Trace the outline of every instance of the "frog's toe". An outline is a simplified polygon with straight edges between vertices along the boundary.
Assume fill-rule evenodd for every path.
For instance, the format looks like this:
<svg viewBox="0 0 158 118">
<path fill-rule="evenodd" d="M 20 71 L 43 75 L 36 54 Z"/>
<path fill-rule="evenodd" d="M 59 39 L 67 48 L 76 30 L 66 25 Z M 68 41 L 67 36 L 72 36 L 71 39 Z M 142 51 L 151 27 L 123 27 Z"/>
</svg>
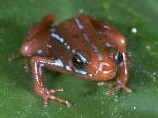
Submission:
<svg viewBox="0 0 158 118">
<path fill-rule="evenodd" d="M 98 86 L 111 86 L 116 85 L 116 82 L 98 82 Z"/>
<path fill-rule="evenodd" d="M 113 93 L 121 88 L 125 90 L 126 92 L 131 93 L 132 93 L 132 90 L 125 85 L 123 84 L 119 84 L 117 85 L 112 89 L 105 92 L 106 95 L 112 94 Z"/>
<path fill-rule="evenodd" d="M 31 71 L 31 70 L 29 66 L 30 65 L 24 64 L 24 68 L 26 73 L 30 73 Z"/>
<path fill-rule="evenodd" d="M 123 88 L 126 92 L 131 93 L 132 93 L 132 90 L 125 85 L 122 85 L 121 88 Z"/>
<path fill-rule="evenodd" d="M 53 95 L 49 95 L 49 99 L 51 100 L 55 100 L 61 103 L 63 103 L 67 105 L 69 108 L 71 105 L 71 103 L 69 101 L 65 100 Z"/>
<path fill-rule="evenodd" d="M 54 100 L 59 102 L 62 103 L 66 104 L 69 108 L 71 105 L 69 101 L 65 100 L 53 95 L 53 93 L 60 92 L 64 91 L 62 87 L 61 89 L 53 89 L 47 90 L 47 94 L 46 92 L 47 96 L 42 97 L 44 98 L 44 107 L 47 107 L 48 103 L 48 98 L 50 100 Z"/>
<path fill-rule="evenodd" d="M 121 88 L 125 90 L 126 92 L 131 93 L 132 93 L 132 90 L 131 89 L 127 87 L 125 83 L 119 83 L 116 81 L 112 82 L 98 82 L 98 86 L 116 86 L 110 90 L 106 91 L 105 94 L 111 94 L 120 89 Z"/>
<path fill-rule="evenodd" d="M 113 93 L 121 88 L 121 86 L 115 86 L 114 88 L 105 92 L 106 95 L 112 94 Z"/>
<path fill-rule="evenodd" d="M 50 93 L 63 92 L 65 90 L 62 88 L 60 89 L 53 89 L 49 90 L 50 92 Z"/>
</svg>

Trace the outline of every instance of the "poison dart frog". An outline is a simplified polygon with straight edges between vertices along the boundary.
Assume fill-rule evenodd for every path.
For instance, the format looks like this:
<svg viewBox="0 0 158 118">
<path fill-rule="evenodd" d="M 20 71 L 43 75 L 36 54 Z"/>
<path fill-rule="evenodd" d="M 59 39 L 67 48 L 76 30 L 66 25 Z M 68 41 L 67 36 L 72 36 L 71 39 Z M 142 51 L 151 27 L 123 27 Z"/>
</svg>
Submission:
<svg viewBox="0 0 158 118">
<path fill-rule="evenodd" d="M 44 17 L 41 21 L 37 22 L 29 31 L 20 49 L 20 54 L 28 60 L 29 58 L 31 65 L 32 77 L 33 79 L 35 92 L 44 99 L 44 105 L 48 105 L 48 100 L 55 100 L 70 106 L 70 102 L 69 102 L 54 95 L 53 94 L 57 92 L 63 91 L 63 89 L 47 89 L 44 84 L 43 77 L 42 69 L 43 67 L 58 71 L 66 74 L 70 74 L 78 77 L 93 81 L 97 81 L 99 86 L 113 86 L 115 87 L 105 93 L 110 94 L 121 88 L 130 93 L 133 91 L 126 86 L 128 78 L 127 58 L 126 53 L 126 40 L 124 36 L 116 29 L 108 23 L 84 14 L 77 14 L 72 18 L 64 21 L 58 25 L 53 25 L 55 18 L 55 14 L 51 13 Z M 107 82 L 105 81 L 113 78 L 117 79 L 113 82 Z"/>
</svg>

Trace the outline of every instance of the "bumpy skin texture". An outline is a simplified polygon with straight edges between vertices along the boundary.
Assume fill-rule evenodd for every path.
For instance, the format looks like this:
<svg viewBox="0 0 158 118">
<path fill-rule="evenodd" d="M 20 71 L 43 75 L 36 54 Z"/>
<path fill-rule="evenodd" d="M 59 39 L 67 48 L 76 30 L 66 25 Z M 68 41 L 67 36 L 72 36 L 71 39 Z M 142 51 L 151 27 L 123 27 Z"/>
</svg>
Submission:
<svg viewBox="0 0 158 118">
<path fill-rule="evenodd" d="M 31 61 L 32 73 L 33 80 L 36 93 L 43 98 L 46 106 L 48 99 L 56 100 L 63 103 L 67 104 L 69 106 L 69 102 L 65 100 L 53 95 L 54 92 L 63 91 L 63 89 L 49 90 L 44 86 L 42 72 L 43 67 L 49 68 L 66 74 L 70 74 L 89 80 L 99 81 L 98 86 L 111 85 L 115 86 L 113 89 L 106 92 L 107 93 L 112 93 L 120 88 L 122 88 L 130 93 L 131 91 L 126 85 L 128 78 L 127 60 L 126 53 L 126 41 L 124 36 L 120 33 L 113 27 L 105 22 L 91 17 L 84 14 L 76 14 L 74 18 L 65 21 L 56 26 L 52 25 L 55 19 L 55 14 L 49 14 L 44 17 L 41 21 L 35 24 L 30 30 L 20 50 L 21 54 L 22 55 Z M 112 78 L 116 77 L 116 82 L 103 82 Z"/>
</svg>

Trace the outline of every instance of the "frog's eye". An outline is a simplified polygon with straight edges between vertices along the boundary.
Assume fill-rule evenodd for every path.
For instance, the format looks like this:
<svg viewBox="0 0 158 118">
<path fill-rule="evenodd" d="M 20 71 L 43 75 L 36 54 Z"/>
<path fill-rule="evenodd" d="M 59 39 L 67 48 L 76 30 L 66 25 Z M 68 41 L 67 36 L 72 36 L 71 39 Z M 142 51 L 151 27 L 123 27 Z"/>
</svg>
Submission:
<svg viewBox="0 0 158 118">
<path fill-rule="evenodd" d="M 121 63 L 123 60 L 123 56 L 121 52 L 119 51 L 118 51 L 115 57 L 117 64 L 121 64 Z"/>
<path fill-rule="evenodd" d="M 72 62 L 75 68 L 79 70 L 81 70 L 85 68 L 85 64 L 87 63 L 87 59 L 86 61 L 85 57 L 83 57 L 80 53 L 76 52 L 74 54 L 73 52 Z"/>
</svg>

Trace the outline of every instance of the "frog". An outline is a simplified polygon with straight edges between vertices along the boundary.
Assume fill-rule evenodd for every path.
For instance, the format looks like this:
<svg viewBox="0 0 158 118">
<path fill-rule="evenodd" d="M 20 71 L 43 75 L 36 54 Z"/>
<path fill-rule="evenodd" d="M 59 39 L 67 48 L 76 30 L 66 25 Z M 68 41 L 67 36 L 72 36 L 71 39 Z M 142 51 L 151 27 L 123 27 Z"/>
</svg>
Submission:
<svg viewBox="0 0 158 118">
<path fill-rule="evenodd" d="M 55 89 L 48 89 L 44 84 L 43 72 L 43 68 L 47 68 L 53 70 L 58 71 L 65 74 L 72 75 L 76 77 L 85 79 L 90 81 L 94 81 L 98 83 L 98 86 L 112 86 L 114 87 L 104 93 L 109 94 L 113 93 L 121 88 L 129 93 L 132 93 L 132 90 L 126 85 L 128 80 L 128 61 L 126 53 L 126 39 L 115 27 L 104 21 L 95 18 L 85 14 L 79 13 L 75 14 L 73 18 L 68 19 L 54 26 L 54 23 L 56 16 L 54 13 L 49 13 L 39 21 L 32 26 L 28 32 L 20 49 L 20 55 L 26 58 L 25 59 L 30 61 L 32 76 L 35 91 L 37 95 L 43 98 L 44 104 L 46 107 L 48 104 L 48 100 L 54 100 L 69 106 L 71 105 L 69 101 L 54 95 L 57 92 L 63 91 L 63 88 Z M 108 81 L 113 79 L 114 77 L 115 81 Z"/>
</svg>

